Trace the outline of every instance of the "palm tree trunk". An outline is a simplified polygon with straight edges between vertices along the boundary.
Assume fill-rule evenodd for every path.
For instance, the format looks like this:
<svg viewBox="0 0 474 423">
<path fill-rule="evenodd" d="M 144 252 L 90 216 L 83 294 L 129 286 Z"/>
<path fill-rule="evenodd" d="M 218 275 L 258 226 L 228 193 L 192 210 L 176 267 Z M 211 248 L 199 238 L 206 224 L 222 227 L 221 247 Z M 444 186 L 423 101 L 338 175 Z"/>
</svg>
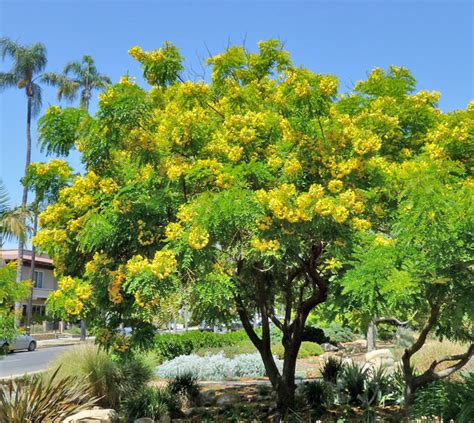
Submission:
<svg viewBox="0 0 474 423">
<path fill-rule="evenodd" d="M 26 155 L 25 170 L 24 175 L 26 175 L 26 171 L 31 161 L 31 128 L 32 106 L 32 96 L 28 95 L 27 107 L 27 111 L 26 140 L 27 140 L 26 147 Z M 20 237 L 18 247 L 18 263 L 16 279 L 17 283 L 21 282 L 22 278 L 23 259 L 24 251 L 24 240 Z M 22 201 L 21 205 L 23 210 L 25 210 L 27 205 L 28 195 L 28 190 L 26 186 L 24 186 L 23 189 Z M 14 304 L 17 311 L 21 308 L 21 303 Z"/>
<path fill-rule="evenodd" d="M 29 334 L 31 329 L 32 309 L 33 296 L 35 279 L 35 263 L 36 253 L 35 246 L 32 244 L 31 264 L 30 269 L 30 279 L 32 283 L 29 300 L 28 302 L 27 315 L 26 327 L 27 327 Z M 34 215 L 33 232 L 33 237 L 37 234 L 38 219 L 38 209 L 35 205 Z"/>
</svg>

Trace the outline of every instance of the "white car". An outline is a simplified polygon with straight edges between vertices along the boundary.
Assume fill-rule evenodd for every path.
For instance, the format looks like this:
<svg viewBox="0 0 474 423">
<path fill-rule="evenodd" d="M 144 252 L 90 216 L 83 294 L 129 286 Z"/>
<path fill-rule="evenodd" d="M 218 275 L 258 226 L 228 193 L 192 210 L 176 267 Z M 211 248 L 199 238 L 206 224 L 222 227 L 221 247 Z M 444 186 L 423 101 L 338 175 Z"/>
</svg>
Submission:
<svg viewBox="0 0 474 423">
<path fill-rule="evenodd" d="M 17 337 L 10 343 L 3 340 L 0 341 L 0 348 L 4 347 L 6 343 L 8 346 L 10 351 L 20 350 L 24 350 L 33 351 L 36 349 L 37 343 L 36 339 L 29 335 L 24 333 Z"/>
</svg>

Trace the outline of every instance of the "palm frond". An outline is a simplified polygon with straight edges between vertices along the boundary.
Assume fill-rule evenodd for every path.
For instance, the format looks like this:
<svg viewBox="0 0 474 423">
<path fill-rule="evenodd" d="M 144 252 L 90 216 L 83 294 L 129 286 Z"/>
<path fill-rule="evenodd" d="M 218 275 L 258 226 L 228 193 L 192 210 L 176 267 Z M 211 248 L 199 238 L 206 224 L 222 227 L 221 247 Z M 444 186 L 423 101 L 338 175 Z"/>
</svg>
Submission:
<svg viewBox="0 0 474 423">
<path fill-rule="evenodd" d="M 42 75 L 41 81 L 49 85 L 58 87 L 57 93 L 57 97 L 60 102 L 64 98 L 67 100 L 72 102 L 76 98 L 78 89 L 79 89 L 80 85 L 78 82 L 69 78 L 64 74 L 60 74 L 52 72 L 49 72 Z"/>
<path fill-rule="evenodd" d="M 15 74 L 10 72 L 4 73 L 6 72 L 0 72 L 0 90 L 16 86 L 19 82 L 19 80 L 18 75 Z"/>
<path fill-rule="evenodd" d="M 0 39 L 0 53 L 2 57 L 2 59 L 5 59 L 5 57 L 10 56 L 13 60 L 21 50 L 24 50 L 24 47 L 7 37 L 3 37 L 1 38 Z"/>
<path fill-rule="evenodd" d="M 0 216 L 5 211 L 8 209 L 9 200 L 9 196 L 6 188 L 2 180 L 0 180 Z"/>
<path fill-rule="evenodd" d="M 79 76 L 81 73 L 81 66 L 80 62 L 76 61 L 72 61 L 72 62 L 67 63 L 64 68 L 63 71 L 64 74 L 67 75 L 71 73 L 76 74 L 74 75 Z"/>
<path fill-rule="evenodd" d="M 40 113 L 42 105 L 42 91 L 41 87 L 37 84 L 36 83 L 32 83 L 32 89 L 33 93 L 32 102 L 32 116 L 36 116 Z"/>
</svg>

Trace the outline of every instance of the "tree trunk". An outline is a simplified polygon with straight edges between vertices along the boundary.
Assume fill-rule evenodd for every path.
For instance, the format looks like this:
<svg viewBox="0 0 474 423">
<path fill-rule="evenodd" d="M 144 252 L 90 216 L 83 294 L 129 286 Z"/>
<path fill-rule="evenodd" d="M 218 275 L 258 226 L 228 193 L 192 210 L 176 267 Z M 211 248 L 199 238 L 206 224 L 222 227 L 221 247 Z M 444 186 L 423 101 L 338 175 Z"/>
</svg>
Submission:
<svg viewBox="0 0 474 423">
<path fill-rule="evenodd" d="M 81 341 L 85 341 L 86 339 L 86 323 L 82 318 L 80 322 L 81 325 L 80 330 L 81 328 L 80 339 Z"/>
<path fill-rule="evenodd" d="M 31 329 L 32 309 L 33 296 L 35 281 L 35 268 L 36 250 L 34 245 L 32 244 L 31 264 L 30 267 L 30 278 L 32 285 L 30 290 L 30 294 L 28 303 L 27 314 L 27 319 L 26 326 L 29 334 Z M 33 237 L 37 234 L 38 219 L 37 206 L 35 206 L 34 214 L 33 231 Z"/>
<path fill-rule="evenodd" d="M 376 321 L 376 316 L 374 316 L 371 321 L 370 321 L 368 326 L 366 335 L 367 345 L 367 353 L 376 349 L 377 330 Z"/>
<path fill-rule="evenodd" d="M 28 94 L 27 101 L 27 111 L 26 134 L 26 156 L 25 167 L 24 176 L 31 161 L 31 128 L 32 106 L 32 96 Z M 24 241 L 22 237 L 20 237 L 18 245 L 18 264 L 16 278 L 17 283 L 21 282 L 22 278 L 23 259 L 24 253 Z M 26 186 L 23 186 L 22 202 L 21 205 L 23 210 L 25 210 L 27 205 L 28 197 L 28 190 Z M 18 312 L 21 308 L 21 303 L 16 303 L 15 308 Z"/>
</svg>

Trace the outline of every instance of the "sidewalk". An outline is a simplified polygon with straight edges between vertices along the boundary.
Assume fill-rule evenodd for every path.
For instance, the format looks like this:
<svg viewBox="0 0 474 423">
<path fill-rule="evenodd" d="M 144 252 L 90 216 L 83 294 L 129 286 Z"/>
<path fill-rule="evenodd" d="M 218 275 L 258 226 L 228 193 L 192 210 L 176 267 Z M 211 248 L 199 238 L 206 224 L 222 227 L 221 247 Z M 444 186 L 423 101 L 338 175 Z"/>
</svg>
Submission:
<svg viewBox="0 0 474 423">
<path fill-rule="evenodd" d="M 63 337 L 65 338 L 60 338 L 44 340 L 38 340 L 37 343 L 37 348 L 39 349 L 51 347 L 64 346 L 80 344 L 81 342 L 80 338 L 78 337 Z M 86 341 L 94 341 L 96 337 L 86 337 Z"/>
</svg>

